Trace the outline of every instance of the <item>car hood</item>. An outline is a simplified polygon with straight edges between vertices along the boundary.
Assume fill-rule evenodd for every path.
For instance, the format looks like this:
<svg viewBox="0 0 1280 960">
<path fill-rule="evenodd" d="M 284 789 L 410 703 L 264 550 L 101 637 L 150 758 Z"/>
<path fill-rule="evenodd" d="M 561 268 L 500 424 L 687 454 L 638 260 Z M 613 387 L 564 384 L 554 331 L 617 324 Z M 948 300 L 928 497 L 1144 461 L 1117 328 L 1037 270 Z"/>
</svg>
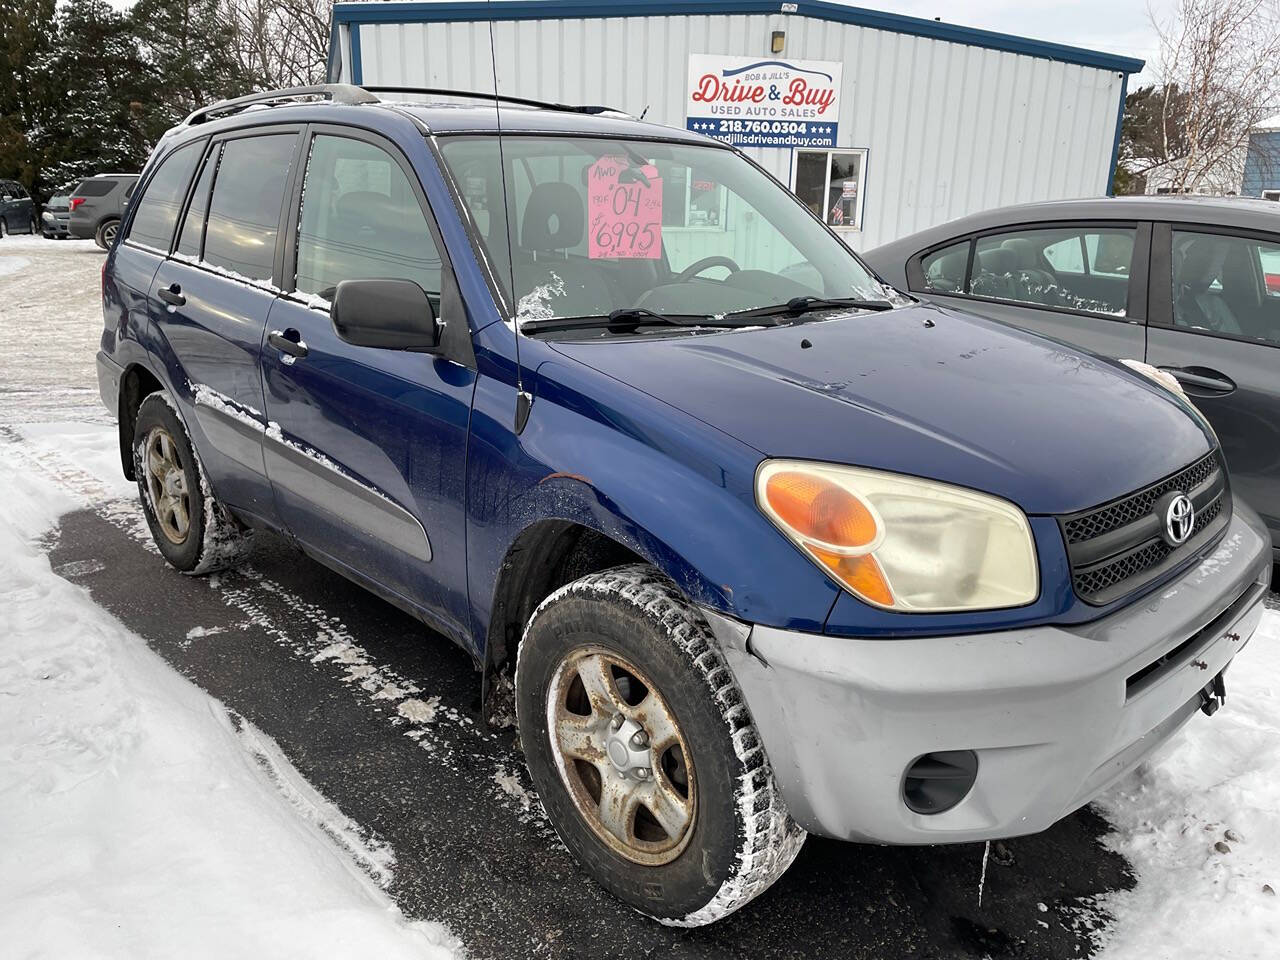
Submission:
<svg viewBox="0 0 1280 960">
<path fill-rule="evenodd" d="M 1172 394 L 1122 366 L 1062 344 L 962 312 L 923 304 L 887 312 L 859 312 L 786 327 L 643 340 L 619 339 L 555 342 L 559 352 L 655 397 L 759 450 L 765 456 L 851 464 L 937 479 L 1002 496 L 1032 514 L 1068 513 L 1114 499 L 1181 469 L 1213 448 L 1211 435 Z"/>
</svg>

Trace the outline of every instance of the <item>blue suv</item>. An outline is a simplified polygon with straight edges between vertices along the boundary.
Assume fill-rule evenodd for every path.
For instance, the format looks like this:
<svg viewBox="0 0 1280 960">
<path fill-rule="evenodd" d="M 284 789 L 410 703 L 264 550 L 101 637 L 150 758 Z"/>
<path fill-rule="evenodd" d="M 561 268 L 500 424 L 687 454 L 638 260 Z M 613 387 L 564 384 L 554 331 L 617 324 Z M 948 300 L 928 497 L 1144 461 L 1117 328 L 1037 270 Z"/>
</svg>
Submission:
<svg viewBox="0 0 1280 960">
<path fill-rule="evenodd" d="M 118 417 L 123 470 L 136 481 L 156 545 L 176 570 L 195 575 L 238 561 L 253 530 L 270 530 L 455 640 L 481 667 L 486 718 L 512 717 L 548 818 L 588 872 L 624 902 L 669 924 L 706 924 L 747 903 L 786 870 L 809 832 L 848 840 L 903 844 L 973 841 L 1039 831 L 1096 796 L 1198 712 L 1212 713 L 1225 697 L 1224 670 L 1255 632 L 1272 569 L 1268 530 L 1232 493 L 1215 433 L 1185 397 L 1127 367 L 1000 324 L 916 301 L 884 284 L 798 200 L 738 151 L 694 134 L 638 122 L 607 110 L 398 92 L 397 100 L 339 85 L 259 95 L 199 110 L 156 147 L 105 263 L 102 398 Z"/>
</svg>

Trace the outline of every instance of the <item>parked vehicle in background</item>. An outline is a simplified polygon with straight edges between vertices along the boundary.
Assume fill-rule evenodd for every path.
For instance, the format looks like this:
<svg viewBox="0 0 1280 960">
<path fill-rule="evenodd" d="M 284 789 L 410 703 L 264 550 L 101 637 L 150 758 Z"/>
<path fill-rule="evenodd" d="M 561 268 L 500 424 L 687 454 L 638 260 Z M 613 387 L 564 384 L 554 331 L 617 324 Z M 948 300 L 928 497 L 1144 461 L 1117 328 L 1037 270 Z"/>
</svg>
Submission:
<svg viewBox="0 0 1280 960">
<path fill-rule="evenodd" d="M 959 219 L 884 245 L 863 255 L 886 281 L 937 302 L 1002 320 L 1111 357 L 1142 360 L 1171 373 L 1212 424 L 1221 441 L 1236 492 L 1259 511 L 1271 531 L 1280 563 L 1280 210 L 1275 203 L 1250 199 L 1152 196 L 1093 199 L 1012 206 Z"/>
<path fill-rule="evenodd" d="M 37 232 L 33 201 L 29 193 L 21 183 L 11 180 L 0 180 L 0 237 L 13 233 L 24 234 Z"/>
<path fill-rule="evenodd" d="M 94 239 L 99 247 L 107 250 L 115 240 L 116 234 L 130 197 L 139 178 L 137 174 L 104 174 L 82 180 L 73 192 L 69 200 L 70 212 L 69 228 L 71 236 L 83 239 Z"/>
<path fill-rule="evenodd" d="M 70 235 L 70 194 L 59 194 L 52 197 L 44 206 L 41 216 L 41 234 L 48 239 L 67 239 Z"/>
<path fill-rule="evenodd" d="M 903 295 L 879 282 L 842 241 L 764 170 L 722 142 L 584 107 L 506 107 L 423 91 L 397 103 L 356 87 L 336 85 L 245 97 L 198 112 L 162 139 L 104 265 L 99 383 L 158 550 L 175 569 L 196 575 L 236 561 L 252 528 L 279 531 L 322 562 L 445 633 L 477 660 L 486 717 L 514 717 L 531 777 L 558 835 L 595 879 L 630 906 L 670 924 L 704 925 L 740 908 L 781 876 L 810 832 L 847 840 L 911 844 L 975 841 L 1039 831 L 1094 798 L 1201 710 L 1211 714 L 1225 697 L 1223 673 L 1257 628 L 1271 574 L 1270 538 L 1252 509 L 1234 498 L 1213 430 L 1185 398 L 1118 363 Z M 724 217 L 686 231 L 689 193 L 664 186 L 702 181 L 723 191 Z"/>
</svg>

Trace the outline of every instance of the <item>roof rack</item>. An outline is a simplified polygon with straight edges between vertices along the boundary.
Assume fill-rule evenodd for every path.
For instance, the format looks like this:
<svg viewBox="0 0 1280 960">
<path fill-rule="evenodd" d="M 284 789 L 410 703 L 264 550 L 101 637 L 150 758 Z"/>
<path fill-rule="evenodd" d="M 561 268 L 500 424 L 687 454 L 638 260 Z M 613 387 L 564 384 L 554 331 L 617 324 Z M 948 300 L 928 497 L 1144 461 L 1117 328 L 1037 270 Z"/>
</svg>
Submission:
<svg viewBox="0 0 1280 960">
<path fill-rule="evenodd" d="M 509 103 L 536 108 L 592 115 L 614 113 L 624 116 L 631 116 L 623 111 L 608 106 L 598 105 L 575 105 L 493 93 L 460 90 L 445 88 L 366 85 L 358 88 L 371 93 L 390 93 L 423 94 Z"/>
<path fill-rule="evenodd" d="M 312 98 L 326 99 L 337 104 L 361 104 L 378 102 L 379 98 L 360 87 L 347 84 L 332 83 L 320 85 L 301 86 L 257 93 L 217 102 L 196 110 L 185 119 L 184 125 L 193 125 L 209 121 L 215 118 L 239 112 L 256 105 L 271 105 L 293 100 Z"/>
</svg>

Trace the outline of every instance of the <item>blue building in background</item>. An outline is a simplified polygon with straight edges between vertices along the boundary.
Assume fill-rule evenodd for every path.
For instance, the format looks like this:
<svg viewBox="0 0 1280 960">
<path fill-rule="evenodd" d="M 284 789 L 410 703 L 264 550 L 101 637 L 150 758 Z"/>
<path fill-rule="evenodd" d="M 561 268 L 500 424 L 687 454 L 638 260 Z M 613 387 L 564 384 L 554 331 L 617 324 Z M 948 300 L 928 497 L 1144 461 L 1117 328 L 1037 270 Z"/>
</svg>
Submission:
<svg viewBox="0 0 1280 960">
<path fill-rule="evenodd" d="M 1257 125 L 1252 132 L 1246 157 L 1241 191 L 1242 195 L 1280 201 L 1280 115 Z"/>
</svg>

